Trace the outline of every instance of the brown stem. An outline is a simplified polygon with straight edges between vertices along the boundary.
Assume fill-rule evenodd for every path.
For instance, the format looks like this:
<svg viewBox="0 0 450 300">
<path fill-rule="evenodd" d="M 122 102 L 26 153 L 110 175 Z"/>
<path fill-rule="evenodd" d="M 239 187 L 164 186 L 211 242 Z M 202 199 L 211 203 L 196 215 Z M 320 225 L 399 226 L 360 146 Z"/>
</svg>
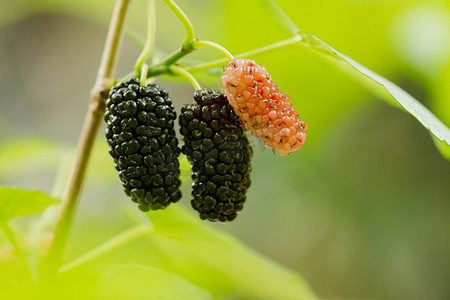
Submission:
<svg viewBox="0 0 450 300">
<path fill-rule="evenodd" d="M 77 202 L 84 179 L 85 172 L 96 135 L 101 124 L 105 110 L 105 100 L 115 72 L 115 67 L 127 10 L 130 0 L 117 0 L 115 6 L 108 33 L 96 81 L 91 92 L 90 102 L 79 139 L 74 167 L 71 172 L 69 180 L 63 195 L 62 209 L 53 240 L 43 266 L 44 277 L 50 277 L 54 275 L 61 263 Z"/>
</svg>

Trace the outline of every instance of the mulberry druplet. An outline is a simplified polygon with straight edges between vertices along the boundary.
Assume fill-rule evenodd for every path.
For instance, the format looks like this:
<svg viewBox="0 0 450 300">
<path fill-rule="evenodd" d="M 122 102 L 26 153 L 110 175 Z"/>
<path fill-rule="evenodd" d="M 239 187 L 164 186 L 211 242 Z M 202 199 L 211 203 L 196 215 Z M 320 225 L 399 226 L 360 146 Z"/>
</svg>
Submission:
<svg viewBox="0 0 450 300">
<path fill-rule="evenodd" d="M 205 220 L 226 222 L 235 219 L 238 212 L 242 210 L 246 197 L 246 192 L 250 185 L 250 178 L 252 150 L 238 118 L 229 104 L 225 95 L 217 91 L 211 90 L 197 90 L 194 95 L 195 103 L 183 107 L 179 118 L 180 130 L 184 140 L 182 151 L 187 157 L 192 165 L 193 188 L 192 193 L 193 199 L 191 203 L 193 208 L 199 212 L 201 219 Z"/>
<path fill-rule="evenodd" d="M 180 151 L 174 129 L 174 122 L 176 114 L 172 101 L 165 90 L 154 84 L 139 86 L 139 78 L 132 78 L 127 81 L 120 82 L 111 88 L 106 104 L 105 120 L 107 124 L 106 133 L 107 141 L 110 147 L 109 152 L 113 158 L 125 192 L 133 201 L 137 203 L 142 211 L 162 209 L 182 198 L 179 190 L 180 182 L 180 174 L 178 158 Z"/>
<path fill-rule="evenodd" d="M 281 92 L 263 66 L 256 64 L 253 60 L 243 59 L 237 59 L 229 62 L 226 69 L 221 77 L 221 81 L 228 99 L 235 112 L 239 117 L 245 129 L 251 131 L 252 135 L 261 139 L 266 146 L 277 149 L 279 154 L 283 156 L 293 151 L 297 150 L 302 146 L 306 139 L 307 128 L 304 122 L 300 120 L 299 115 L 290 104 L 290 96 Z"/>
</svg>

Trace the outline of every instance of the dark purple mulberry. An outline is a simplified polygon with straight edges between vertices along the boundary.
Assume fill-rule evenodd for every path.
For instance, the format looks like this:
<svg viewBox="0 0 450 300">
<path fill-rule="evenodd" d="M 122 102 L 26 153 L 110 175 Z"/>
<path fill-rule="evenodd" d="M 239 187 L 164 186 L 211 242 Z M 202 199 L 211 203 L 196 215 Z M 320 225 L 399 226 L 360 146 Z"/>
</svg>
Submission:
<svg viewBox="0 0 450 300">
<path fill-rule="evenodd" d="M 180 151 L 174 129 L 174 122 L 176 114 L 172 101 L 165 90 L 154 84 L 139 86 L 139 78 L 132 78 L 127 81 L 118 83 L 110 90 L 109 97 L 106 102 L 106 109 L 105 120 L 107 124 L 106 137 L 110 148 L 109 152 L 114 159 L 115 166 L 118 171 L 125 192 L 135 202 L 139 204 L 139 208 L 143 211 L 162 209 L 182 198 L 179 190 L 180 182 L 180 174 L 178 158 Z"/>
<path fill-rule="evenodd" d="M 184 145 L 182 151 L 188 158 L 192 165 L 193 188 L 192 192 L 193 200 L 191 201 L 192 207 L 200 213 L 200 218 L 204 220 L 227 222 L 233 220 L 242 209 L 246 198 L 246 192 L 250 185 L 250 178 L 252 150 L 238 118 L 234 112 L 225 95 L 217 91 L 211 90 L 199 90 L 194 93 L 195 104 L 183 106 L 179 120 L 180 132 L 184 139 Z"/>
</svg>

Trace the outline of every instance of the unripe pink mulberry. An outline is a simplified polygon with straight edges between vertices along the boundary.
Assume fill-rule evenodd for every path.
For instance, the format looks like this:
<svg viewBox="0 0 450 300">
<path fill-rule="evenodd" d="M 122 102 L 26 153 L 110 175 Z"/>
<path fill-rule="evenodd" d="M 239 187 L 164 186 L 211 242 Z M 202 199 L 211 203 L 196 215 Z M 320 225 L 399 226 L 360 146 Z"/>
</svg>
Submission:
<svg viewBox="0 0 450 300">
<path fill-rule="evenodd" d="M 254 135 L 262 140 L 266 146 L 277 149 L 279 154 L 283 156 L 300 148 L 306 139 L 307 128 L 304 122 L 300 120 L 298 114 L 291 105 L 290 100 L 290 96 L 281 92 L 263 66 L 256 64 L 253 60 L 243 59 L 236 59 L 229 62 L 221 78 L 222 85 L 225 89 L 225 93 L 236 114 L 239 116 L 244 127 Z"/>
</svg>

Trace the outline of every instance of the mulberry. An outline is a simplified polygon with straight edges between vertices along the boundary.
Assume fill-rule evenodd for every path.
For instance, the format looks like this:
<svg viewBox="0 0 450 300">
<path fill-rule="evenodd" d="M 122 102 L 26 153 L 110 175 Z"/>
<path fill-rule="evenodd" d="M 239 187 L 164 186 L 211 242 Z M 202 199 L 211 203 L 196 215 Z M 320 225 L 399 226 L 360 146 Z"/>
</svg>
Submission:
<svg viewBox="0 0 450 300">
<path fill-rule="evenodd" d="M 179 120 L 180 132 L 184 139 L 184 145 L 182 151 L 191 162 L 193 173 L 192 207 L 200 213 L 200 218 L 204 220 L 225 222 L 233 220 L 242 209 L 246 198 L 246 192 L 251 183 L 250 178 L 252 150 L 238 118 L 229 104 L 225 95 L 217 91 L 211 90 L 199 90 L 194 93 L 195 104 L 183 106 Z"/>
<path fill-rule="evenodd" d="M 246 130 L 251 131 L 254 136 L 261 139 L 266 146 L 277 149 L 279 154 L 283 156 L 300 148 L 306 140 L 306 134 L 307 128 L 304 122 L 300 120 L 298 114 L 291 105 L 290 100 L 290 96 L 281 92 L 263 66 L 256 64 L 253 60 L 241 59 L 237 59 L 229 62 L 221 78 L 222 85 L 225 89 L 225 93 L 236 114 L 240 117 L 242 123 Z"/>
<path fill-rule="evenodd" d="M 110 90 L 109 97 L 106 102 L 106 109 L 105 120 L 107 124 L 106 133 L 107 141 L 110 147 L 109 152 L 113 158 L 126 195 L 130 196 L 133 201 L 139 204 L 139 209 L 143 211 L 162 209 L 182 198 L 179 190 L 180 182 L 179 178 L 180 174 L 178 158 L 180 151 L 174 129 L 174 122 L 176 115 L 172 102 L 166 91 L 155 84 L 140 86 L 138 78 L 132 78 L 127 81 L 118 83 Z"/>
</svg>

